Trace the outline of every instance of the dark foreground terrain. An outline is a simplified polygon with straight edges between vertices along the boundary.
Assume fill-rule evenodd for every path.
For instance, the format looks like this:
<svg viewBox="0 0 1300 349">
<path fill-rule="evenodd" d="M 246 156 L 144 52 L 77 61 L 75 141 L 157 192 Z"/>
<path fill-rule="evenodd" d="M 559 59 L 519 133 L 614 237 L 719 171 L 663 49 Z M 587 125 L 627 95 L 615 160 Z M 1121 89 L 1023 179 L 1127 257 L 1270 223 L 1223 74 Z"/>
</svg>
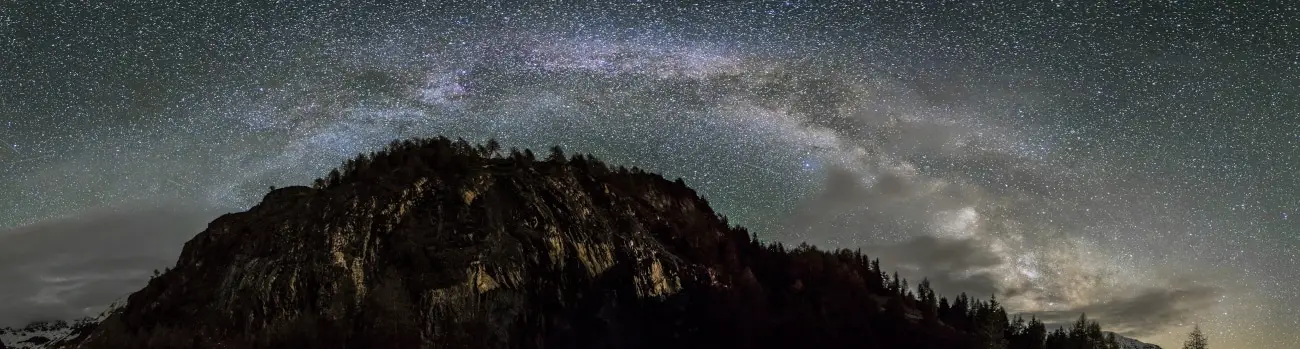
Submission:
<svg viewBox="0 0 1300 349">
<path fill-rule="evenodd" d="M 859 253 L 761 243 L 743 228 L 731 226 L 687 185 L 636 169 L 612 168 L 589 156 L 566 157 L 558 148 L 543 160 L 528 152 L 508 151 L 440 138 L 395 143 L 383 152 L 357 158 L 312 186 L 275 189 L 250 211 L 222 216 L 187 243 L 175 266 L 157 277 L 99 323 L 53 345 L 62 348 L 899 348 L 1045 348 L 1085 342 L 1107 345 L 1097 324 L 1083 320 L 1067 331 L 1048 332 L 1039 321 L 1012 321 L 995 301 L 939 298 L 924 281 L 912 288 Z"/>
</svg>

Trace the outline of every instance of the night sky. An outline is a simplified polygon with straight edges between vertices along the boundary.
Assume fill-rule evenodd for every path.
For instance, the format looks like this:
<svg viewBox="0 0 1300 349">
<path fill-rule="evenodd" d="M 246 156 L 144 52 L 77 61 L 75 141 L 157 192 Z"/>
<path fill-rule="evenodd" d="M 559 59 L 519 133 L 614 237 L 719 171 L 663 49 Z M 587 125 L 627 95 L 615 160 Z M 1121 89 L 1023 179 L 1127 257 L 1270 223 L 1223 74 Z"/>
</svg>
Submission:
<svg viewBox="0 0 1300 349">
<path fill-rule="evenodd" d="M 552 4 L 339 1 L 327 4 L 290 0 L 212 5 L 158 1 L 116 1 L 98 5 L 66 1 L 0 1 L 0 305 L 0 326 L 90 313 L 142 286 L 153 269 L 172 265 L 181 245 L 220 213 L 243 210 L 258 202 L 269 186 L 305 185 L 356 153 L 376 150 L 395 138 L 444 135 L 539 150 L 554 145 L 685 179 L 724 214 L 768 240 L 862 249 L 913 279 L 928 275 L 942 294 L 996 295 L 1013 312 L 1032 313 L 1052 321 L 1070 320 L 1083 310 L 1111 330 L 1173 349 L 1198 322 L 1217 348 L 1300 348 L 1300 110 L 1300 5 L 1279 2 L 1225 5 L 1207 1 L 1145 1 L 1132 5 L 1013 2 L 824 2 L 790 1 Z"/>
</svg>

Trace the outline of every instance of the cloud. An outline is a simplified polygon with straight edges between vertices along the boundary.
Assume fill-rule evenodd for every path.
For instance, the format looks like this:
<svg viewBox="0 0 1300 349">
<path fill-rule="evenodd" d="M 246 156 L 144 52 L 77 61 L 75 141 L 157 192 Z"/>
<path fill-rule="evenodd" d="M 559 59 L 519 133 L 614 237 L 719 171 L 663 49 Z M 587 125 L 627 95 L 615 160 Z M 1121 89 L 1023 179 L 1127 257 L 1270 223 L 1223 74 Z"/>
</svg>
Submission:
<svg viewBox="0 0 1300 349">
<path fill-rule="evenodd" d="M 1127 336 L 1144 336 L 1187 322 L 1190 317 L 1215 305 L 1224 293 L 1224 289 L 1188 281 L 1150 282 L 1160 286 L 1143 288 L 1125 294 L 1123 290 L 1109 290 L 1110 296 L 1091 295 L 1087 298 L 1068 300 L 1051 294 L 1055 290 L 1072 287 L 1090 288 L 1098 275 L 1088 270 L 1074 270 L 1083 281 L 1042 280 L 1038 282 L 1009 282 L 1003 273 L 1012 261 L 993 251 L 986 245 L 975 239 L 953 239 L 928 236 L 920 236 L 901 243 L 869 246 L 862 249 L 872 257 L 881 259 L 883 265 L 891 265 L 915 284 L 921 276 L 928 278 L 935 289 L 950 297 L 961 292 L 980 298 L 995 294 L 1010 307 L 1018 300 L 1042 298 L 1038 304 L 1045 304 L 1049 301 L 1067 305 L 1065 309 L 1046 311 L 1031 309 L 1008 309 L 1036 316 L 1050 325 L 1068 325 L 1077 319 L 1080 314 L 1087 314 L 1090 319 L 1100 321 L 1106 329 Z"/>
<path fill-rule="evenodd" d="M 915 167 L 908 163 L 892 163 L 878 166 L 871 174 L 840 167 L 828 168 L 823 191 L 801 203 L 782 223 L 782 232 L 790 243 L 807 242 L 818 245 L 843 247 L 847 244 L 860 245 L 862 241 L 896 241 L 917 236 L 934 235 L 936 217 L 947 212 L 956 212 L 985 200 L 978 188 L 917 174 Z"/>
<path fill-rule="evenodd" d="M 849 169 L 829 168 L 822 192 L 803 203 L 784 223 L 786 232 L 795 232 L 789 238 L 804 240 L 817 245 L 844 246 L 844 240 L 861 247 L 867 254 L 911 279 L 928 278 L 935 288 L 947 294 L 967 293 L 974 296 L 986 297 L 995 293 L 1007 293 L 1011 289 L 999 274 L 1008 264 L 1007 255 L 993 250 L 987 227 L 990 219 L 977 215 L 970 207 L 984 200 L 983 194 L 975 188 L 917 174 L 906 164 L 881 168 L 873 178 L 867 178 Z"/>
<path fill-rule="evenodd" d="M 35 320 L 69 319 L 97 314 L 106 305 L 142 287 L 155 269 L 162 269 L 173 265 L 184 243 L 203 229 L 216 213 L 202 210 L 154 207 L 139 209 L 98 211 L 71 218 L 46 222 L 0 232 L 0 326 L 19 326 Z"/>
<path fill-rule="evenodd" d="M 1214 305 L 1223 296 L 1224 290 L 1217 287 L 1202 285 L 1182 285 L 1170 287 L 1148 288 L 1129 295 L 1064 311 L 1037 312 L 1033 314 L 1049 324 L 1066 324 L 1076 319 L 1082 313 L 1086 313 L 1088 317 L 1099 321 L 1111 331 L 1128 336 L 1141 336 L 1151 334 L 1168 327 L 1181 325 L 1198 312 Z"/>
<path fill-rule="evenodd" d="M 974 157 L 1004 177 L 998 180 L 1016 182 L 1009 191 L 986 190 L 988 183 L 976 183 L 960 178 L 937 177 L 918 172 L 909 162 L 897 161 L 868 169 L 830 168 L 822 192 L 803 202 L 784 222 L 787 240 L 831 247 L 857 247 L 915 283 L 927 277 L 935 289 L 949 297 L 963 292 L 983 299 L 995 293 L 1010 311 L 1034 314 L 1050 322 L 1069 323 L 1083 313 L 1101 322 L 1106 329 L 1129 336 L 1142 336 L 1176 325 L 1214 305 L 1224 290 L 1160 278 L 1150 280 L 1119 268 L 1085 239 L 1065 234 L 1080 223 L 1055 214 L 1044 217 L 1059 218 L 1047 223 L 1035 213 L 1047 209 L 1041 200 L 1033 200 L 1056 185 L 1040 173 L 1018 169 L 1013 160 L 1005 156 L 984 154 Z M 1074 196 L 1079 193 L 1057 189 L 1057 193 Z"/>
<path fill-rule="evenodd" d="M 899 269 L 900 273 L 910 276 L 928 278 L 934 288 L 945 293 L 955 294 L 964 292 L 977 297 L 984 298 L 999 291 L 1000 283 L 997 277 L 990 269 L 1005 264 L 1004 258 L 978 245 L 976 241 L 969 239 L 946 239 L 929 236 L 920 236 L 911 240 L 897 244 L 871 246 L 863 249 L 871 257 L 880 259 L 884 265 L 891 265 Z"/>
</svg>

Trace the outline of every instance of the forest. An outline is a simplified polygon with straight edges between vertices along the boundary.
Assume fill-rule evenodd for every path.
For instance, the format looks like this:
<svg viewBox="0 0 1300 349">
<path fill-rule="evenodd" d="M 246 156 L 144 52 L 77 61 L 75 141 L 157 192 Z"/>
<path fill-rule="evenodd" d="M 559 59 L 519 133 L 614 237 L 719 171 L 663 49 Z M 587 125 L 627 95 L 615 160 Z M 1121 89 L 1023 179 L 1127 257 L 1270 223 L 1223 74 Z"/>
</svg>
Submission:
<svg viewBox="0 0 1300 349">
<path fill-rule="evenodd" d="M 688 313 L 707 315 L 688 319 L 685 327 L 698 336 L 696 344 L 712 343 L 726 347 L 810 347 L 1034 349 L 1121 349 L 1113 333 L 1104 332 L 1101 324 L 1082 314 L 1070 324 L 1047 324 L 1032 316 L 1012 315 L 991 295 L 985 300 L 962 293 L 949 297 L 935 291 L 927 279 L 914 284 L 882 268 L 879 262 L 856 250 L 827 251 L 805 244 L 791 248 L 779 243 L 765 243 L 742 227 L 729 225 L 729 237 L 720 240 L 700 239 L 681 232 L 667 240 L 678 242 L 673 248 L 689 260 L 709 266 L 711 287 L 694 287 Z M 462 139 L 437 138 L 395 141 L 379 152 L 358 155 L 313 184 L 318 189 L 390 176 L 413 176 L 435 168 L 468 175 L 481 170 L 509 173 L 523 167 L 587 177 L 593 183 L 604 181 L 636 181 L 638 177 L 660 178 L 641 169 L 609 165 L 589 154 L 566 155 L 560 146 L 553 147 L 544 159 L 540 159 L 530 150 L 511 149 L 504 152 L 496 139 L 475 146 Z M 1206 349 L 1205 338 L 1198 327 L 1189 337 L 1187 349 Z M 672 188 L 690 196 L 695 194 L 679 177 Z M 727 217 L 714 213 L 725 224 Z"/>
</svg>

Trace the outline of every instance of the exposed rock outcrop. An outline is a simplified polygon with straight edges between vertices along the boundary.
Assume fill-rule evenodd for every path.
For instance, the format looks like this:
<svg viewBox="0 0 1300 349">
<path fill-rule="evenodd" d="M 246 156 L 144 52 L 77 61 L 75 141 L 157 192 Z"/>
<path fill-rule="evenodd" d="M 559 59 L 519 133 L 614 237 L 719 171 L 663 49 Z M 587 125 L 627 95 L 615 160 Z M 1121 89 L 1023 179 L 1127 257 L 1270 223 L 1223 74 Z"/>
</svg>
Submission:
<svg viewBox="0 0 1300 349">
<path fill-rule="evenodd" d="M 536 161 L 529 152 L 494 158 L 495 149 L 440 139 L 394 143 L 387 152 L 356 159 L 312 186 L 276 189 L 249 211 L 221 216 L 186 244 L 176 265 L 152 281 L 96 326 L 60 347 L 97 348 L 603 348 L 864 346 L 908 340 L 912 347 L 951 347 L 967 340 L 958 330 L 929 324 L 924 336 L 913 334 L 922 326 L 889 312 L 872 298 L 884 295 L 880 273 L 862 255 L 760 244 L 743 229 L 731 227 L 688 187 L 639 170 L 613 169 L 587 156 L 565 157 L 558 151 L 548 161 Z M 890 304 L 911 304 L 894 294 Z"/>
</svg>

